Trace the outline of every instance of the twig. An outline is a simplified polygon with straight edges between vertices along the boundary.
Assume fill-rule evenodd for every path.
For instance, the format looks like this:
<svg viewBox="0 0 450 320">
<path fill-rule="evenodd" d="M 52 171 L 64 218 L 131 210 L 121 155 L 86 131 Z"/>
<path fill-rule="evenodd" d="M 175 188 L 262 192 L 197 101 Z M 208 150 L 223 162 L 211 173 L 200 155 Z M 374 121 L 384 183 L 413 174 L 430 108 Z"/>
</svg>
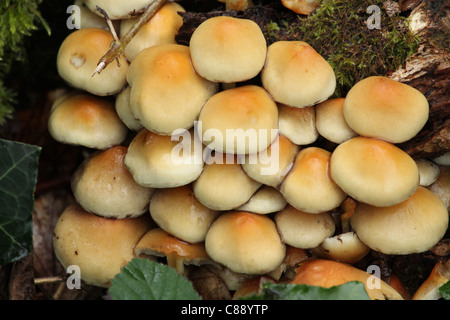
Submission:
<svg viewBox="0 0 450 320">
<path fill-rule="evenodd" d="M 51 276 L 53 277 L 49 277 L 35 278 L 34 280 L 34 284 L 38 285 L 43 284 L 53 283 L 65 281 L 66 279 L 65 277 L 61 276 Z"/>
<path fill-rule="evenodd" d="M 111 43 L 110 49 L 108 51 L 99 61 L 95 70 L 92 76 L 96 74 L 100 74 L 103 69 L 110 63 L 116 59 L 119 64 L 119 58 L 124 55 L 125 48 L 134 36 L 141 28 L 144 24 L 150 20 L 151 18 L 168 0 L 154 0 L 145 10 L 138 20 L 128 32 L 120 39 L 116 39 L 117 35 Z M 106 11 L 104 15 L 107 17 Z M 114 28 L 109 28 L 114 31 Z"/>
</svg>

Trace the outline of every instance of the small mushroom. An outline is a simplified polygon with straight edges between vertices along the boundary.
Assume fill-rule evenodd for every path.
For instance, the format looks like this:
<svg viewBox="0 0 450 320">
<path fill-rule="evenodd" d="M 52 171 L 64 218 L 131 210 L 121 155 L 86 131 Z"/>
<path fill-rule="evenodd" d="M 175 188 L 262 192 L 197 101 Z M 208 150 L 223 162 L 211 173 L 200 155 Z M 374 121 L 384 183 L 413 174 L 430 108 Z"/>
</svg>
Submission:
<svg viewBox="0 0 450 320">
<path fill-rule="evenodd" d="M 286 207 L 287 203 L 282 194 L 275 188 L 263 185 L 261 188 L 256 191 L 254 195 L 250 198 L 248 202 L 235 209 L 239 211 L 244 211 L 256 213 L 261 214 L 268 214 L 280 211 Z"/>
<path fill-rule="evenodd" d="M 304 212 L 296 209 L 289 205 L 285 209 L 275 214 L 274 220 L 284 242 L 287 244 L 297 248 L 308 249 L 316 247 L 328 237 L 334 234 L 336 228 L 333 218 L 329 212 L 316 213 L 314 214 Z"/>
<path fill-rule="evenodd" d="M 279 119 L 279 130 L 280 134 L 288 138 L 289 140 L 298 145 L 306 145 L 314 143 L 319 138 L 319 133 L 316 127 L 316 111 L 315 106 L 300 108 L 292 107 L 278 103 Z"/>
<path fill-rule="evenodd" d="M 217 217 L 219 212 L 212 210 L 201 204 L 195 196 L 191 185 L 185 185 L 180 187 L 161 189 L 157 190 L 151 199 L 149 208 L 150 214 L 157 225 L 168 233 L 184 241 L 191 243 L 198 243 L 204 241 L 208 230 L 211 224 Z"/>
<path fill-rule="evenodd" d="M 347 194 L 355 200 L 376 206 L 392 206 L 405 200 L 413 194 L 419 185 L 419 170 L 414 160 L 405 152 L 396 146 L 386 141 L 373 138 L 363 137 L 358 136 L 350 139 L 338 145 L 334 150 L 331 156 L 330 163 L 330 174 L 333 181 Z"/>
<path fill-rule="evenodd" d="M 186 131 L 188 137 L 180 142 L 173 140 L 171 136 L 165 136 L 156 134 L 144 128 L 138 132 L 129 145 L 125 159 L 125 165 L 130 172 L 137 183 L 144 186 L 154 188 L 170 188 L 188 184 L 192 182 L 198 178 L 202 172 L 204 164 L 201 152 L 197 152 L 195 145 L 201 144 L 198 140 L 193 131 Z M 177 150 L 181 143 L 181 147 L 178 154 L 173 150 Z"/>
<path fill-rule="evenodd" d="M 117 114 L 122 121 L 127 127 L 129 129 L 133 131 L 138 131 L 144 127 L 141 124 L 134 116 L 131 110 L 130 101 L 131 88 L 132 87 L 128 86 L 116 95 L 115 107 Z"/>
<path fill-rule="evenodd" d="M 145 216 L 123 219 L 109 219 L 89 213 L 76 203 L 67 207 L 59 217 L 54 228 L 53 245 L 56 257 L 65 269 L 71 265 L 79 266 L 81 279 L 87 284 L 106 288 L 110 286 L 110 280 L 130 261 L 135 257 L 133 250 L 139 240 L 152 226 L 150 219 Z"/>
<path fill-rule="evenodd" d="M 427 100 L 421 92 L 410 86 L 382 76 L 371 76 L 357 82 L 349 91 L 345 99 L 343 108 L 346 121 L 351 128 L 360 135 L 368 137 L 378 138 L 393 143 L 399 143 L 404 142 L 414 137 L 423 127 L 428 120 L 429 112 L 429 105 Z"/>
<path fill-rule="evenodd" d="M 194 31 L 190 39 L 189 46 L 194 67 L 197 72 L 203 77 L 211 81 L 229 83 L 246 81 L 257 76 L 260 72 L 265 62 L 267 51 L 267 47 L 266 40 L 262 31 L 258 25 L 250 19 L 238 18 L 227 16 L 216 16 L 203 21 Z"/>
<path fill-rule="evenodd" d="M 266 149 L 274 141 L 278 134 L 278 111 L 275 103 L 265 89 L 256 85 L 245 85 L 218 92 L 208 99 L 201 109 L 198 120 L 200 124 L 197 128 L 198 135 L 202 137 L 202 141 L 208 148 L 219 152 L 233 154 L 253 154 Z"/>
<path fill-rule="evenodd" d="M 206 236 L 205 243 L 205 247 L 208 254 L 214 261 L 225 266 L 234 272 L 256 275 L 267 273 L 279 267 L 285 256 L 286 248 L 280 237 L 275 224 L 270 218 L 265 215 L 256 214 L 242 211 L 229 211 L 221 214 L 214 222 L 211 226 Z"/>
<path fill-rule="evenodd" d="M 182 16 L 178 13 L 184 13 L 185 9 L 179 4 L 175 2 L 167 2 L 149 19 L 133 37 L 125 48 L 125 55 L 128 61 L 132 61 L 137 54 L 144 49 L 152 46 L 169 43 L 176 43 L 175 37 L 178 33 L 179 29 L 183 23 Z M 130 30 L 139 19 L 137 18 L 132 18 L 128 19 L 122 19 L 120 23 L 120 33 L 125 34 Z"/>
<path fill-rule="evenodd" d="M 358 135 L 355 131 L 349 127 L 345 119 L 343 111 L 343 105 L 346 98 L 332 98 L 334 99 L 329 99 L 315 106 L 316 114 L 316 124 L 317 130 L 321 136 L 334 143 L 339 144 L 349 139 Z"/>
<path fill-rule="evenodd" d="M 98 13 L 97 7 L 101 8 L 107 12 L 108 16 L 111 20 L 115 20 L 126 19 L 132 17 L 134 13 L 138 12 L 144 9 L 154 1 L 152 0 L 136 0 L 122 1 L 100 0 L 83 0 L 88 8 L 93 12 L 101 16 L 103 15 L 99 12 Z"/>
<path fill-rule="evenodd" d="M 218 90 L 218 84 L 205 79 L 196 73 L 192 66 L 189 47 L 183 45 L 169 43 L 149 47 L 139 52 L 130 64 L 127 75 L 127 82 L 131 86 L 130 99 L 130 108 L 135 118 L 147 129 L 155 133 L 163 135 L 171 135 L 176 129 L 189 129 L 193 127 L 205 102 Z"/>
<path fill-rule="evenodd" d="M 393 206 L 383 207 L 378 207 L 360 202 L 357 202 L 354 214 L 350 218 L 350 223 L 352 228 L 356 233 L 361 241 L 373 250 L 387 254 L 393 254 L 397 255 L 404 254 L 420 253 L 428 250 L 438 243 L 439 240 L 443 238 L 448 228 L 449 216 L 447 209 L 442 201 L 433 193 L 425 187 L 420 186 L 413 195 L 402 202 Z"/>
<path fill-rule="evenodd" d="M 329 168 L 331 153 L 324 149 L 317 147 L 309 147 L 299 151 L 297 155 L 293 166 L 289 173 L 282 183 L 280 190 L 289 204 L 299 210 L 309 213 L 315 213 L 326 212 L 336 208 L 344 201 L 347 196 L 345 192 L 331 179 Z"/>
<path fill-rule="evenodd" d="M 311 106 L 326 100 L 334 93 L 336 86 L 336 77 L 334 71 L 327 61 L 313 48 L 307 43 L 303 41 L 276 41 L 268 47 L 266 62 L 261 72 L 261 79 L 263 87 L 270 93 L 276 102 L 299 108 Z"/>
<path fill-rule="evenodd" d="M 97 96 L 108 96 L 119 92 L 125 87 L 127 80 L 128 62 L 123 59 L 119 59 L 120 63 L 112 63 L 99 74 L 93 75 L 99 61 L 105 53 L 109 50 L 111 42 L 114 40 L 112 35 L 105 29 L 89 28 L 87 29 L 80 29 L 71 33 L 65 38 L 60 47 L 57 56 L 57 71 L 61 78 L 74 88 L 86 91 Z"/>
<path fill-rule="evenodd" d="M 418 167 L 419 171 L 419 185 L 427 187 L 434 183 L 437 179 L 440 173 L 439 166 L 431 161 L 426 159 L 416 159 L 415 161 Z"/>
<path fill-rule="evenodd" d="M 128 130 L 117 114 L 113 103 L 105 97 L 100 97 L 84 92 L 75 91 L 66 94 L 55 100 L 52 106 L 48 120 L 48 129 L 52 137 L 59 142 L 66 144 L 79 145 L 90 148 L 102 150 L 123 142 L 128 134 Z"/>
<path fill-rule="evenodd" d="M 206 163 L 204 168 L 200 175 L 193 183 L 193 188 L 196 198 L 205 206 L 213 210 L 232 210 L 246 203 L 261 186 L 262 184 L 250 178 L 244 171 L 238 161 L 236 156 L 226 157 L 229 155 L 223 154 L 215 154 L 216 161 L 210 163 L 210 160 L 206 159 Z"/>
<path fill-rule="evenodd" d="M 448 211 L 450 211 L 450 166 L 446 165 L 439 165 L 439 175 L 434 183 L 427 187 L 431 191 L 439 197 L 444 203 Z"/>
<path fill-rule="evenodd" d="M 169 234 L 161 228 L 153 228 L 145 233 L 137 243 L 134 249 L 135 257 L 142 258 L 148 258 L 155 261 L 158 257 L 166 259 L 167 265 L 173 268 L 181 275 L 186 275 L 186 266 L 189 265 L 198 266 L 213 263 L 206 252 L 205 247 L 203 242 L 192 244 L 181 240 Z"/>
<path fill-rule="evenodd" d="M 319 6 L 321 2 L 321 0 L 281 0 L 281 3 L 287 8 L 292 11 L 296 13 L 305 15 L 309 15 L 316 10 Z"/>
<path fill-rule="evenodd" d="M 355 232 L 350 231 L 343 233 L 334 236 L 328 237 L 318 246 L 310 250 L 315 255 L 320 258 L 324 258 L 341 262 L 345 263 L 352 264 L 352 265 L 361 260 L 370 252 L 370 248 L 361 241 L 358 237 Z"/>
<path fill-rule="evenodd" d="M 439 156 L 432 159 L 433 162 L 439 165 L 447 166 L 450 165 L 450 151 L 448 151 L 443 154 Z"/>
<path fill-rule="evenodd" d="M 255 154 L 246 155 L 242 165 L 243 169 L 249 177 L 261 183 L 275 188 L 279 186 L 290 171 L 294 163 L 296 155 L 298 154 L 300 148 L 283 135 L 278 135 L 269 147 L 265 150 Z"/>
<path fill-rule="evenodd" d="M 119 219 L 139 216 L 145 213 L 148 209 L 151 198 L 155 189 L 145 187 L 136 183 L 131 174 L 125 166 L 124 159 L 127 151 L 127 147 L 118 145 L 95 153 L 85 160 L 76 170 L 72 176 L 71 183 L 73 194 L 76 200 L 86 211 L 108 218 L 114 218 Z"/>
<path fill-rule="evenodd" d="M 370 277 L 375 277 L 374 275 L 352 266 L 344 263 L 325 259 L 313 259 L 303 262 L 297 270 L 294 279 L 290 282 L 293 284 L 303 284 L 323 287 L 328 288 L 353 281 L 359 281 L 363 283 L 370 299 L 375 300 L 403 300 L 403 297 L 394 289 L 381 279 L 378 279 L 379 286 L 373 285 Z"/>
<path fill-rule="evenodd" d="M 438 261 L 433 268 L 429 276 L 420 286 L 415 292 L 413 296 L 412 295 L 412 300 L 437 300 L 441 298 L 441 294 L 439 292 L 439 288 L 443 285 L 450 281 L 450 259 L 446 258 L 448 259 Z"/>
</svg>

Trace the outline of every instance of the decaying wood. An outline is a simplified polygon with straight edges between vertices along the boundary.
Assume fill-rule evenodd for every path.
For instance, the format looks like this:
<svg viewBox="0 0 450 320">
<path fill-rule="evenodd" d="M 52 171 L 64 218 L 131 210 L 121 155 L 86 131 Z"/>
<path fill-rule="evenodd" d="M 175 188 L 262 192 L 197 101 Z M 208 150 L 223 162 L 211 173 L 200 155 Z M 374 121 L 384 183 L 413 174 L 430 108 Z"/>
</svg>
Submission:
<svg viewBox="0 0 450 320">
<path fill-rule="evenodd" d="M 449 22 L 447 17 L 442 17 L 442 12 L 449 11 L 449 1 L 436 1 L 430 6 L 430 1 L 414 0 L 399 1 L 395 8 L 387 2 L 384 9 L 399 10 L 401 14 L 408 15 L 417 23 L 412 31 L 419 35 L 422 41 L 416 54 L 409 59 L 402 68 L 386 76 L 411 86 L 422 92 L 428 100 L 430 107 L 430 113 L 428 122 L 417 136 L 407 142 L 397 145 L 414 158 L 434 158 L 450 150 L 450 97 L 449 93 L 450 81 L 450 66 L 449 51 L 435 45 L 432 39 L 435 30 L 448 28 Z M 231 11 L 193 12 L 180 13 L 183 18 L 183 24 L 176 38 L 177 43 L 188 45 L 192 33 L 200 23 L 211 17 L 222 15 L 251 19 L 257 23 L 264 32 L 271 21 L 277 22 L 286 21 L 291 24 L 300 23 L 296 15 L 282 7 L 279 3 L 272 3 L 267 5 L 251 7 L 244 11 Z M 267 39 L 268 44 L 280 40 L 297 40 L 293 34 L 279 34 L 279 39 Z"/>
</svg>

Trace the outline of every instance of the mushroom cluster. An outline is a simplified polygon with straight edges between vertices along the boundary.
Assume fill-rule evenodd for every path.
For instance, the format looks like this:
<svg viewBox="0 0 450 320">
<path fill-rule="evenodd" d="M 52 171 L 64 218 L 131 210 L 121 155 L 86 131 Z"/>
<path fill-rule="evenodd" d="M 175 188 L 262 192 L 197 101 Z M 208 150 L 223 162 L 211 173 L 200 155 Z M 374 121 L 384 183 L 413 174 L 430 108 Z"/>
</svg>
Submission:
<svg viewBox="0 0 450 320">
<path fill-rule="evenodd" d="M 281 282 L 305 283 L 325 286 L 347 281 L 366 279 L 367 274 L 352 266 L 372 250 L 388 254 L 408 254 L 427 251 L 443 237 L 448 227 L 448 190 L 437 194 L 431 187 L 440 175 L 439 166 L 430 161 L 428 166 L 438 170 L 425 177 L 425 168 L 394 144 L 414 137 L 427 122 L 429 109 L 426 98 L 414 88 L 380 76 L 369 77 L 356 84 L 345 98 L 332 98 L 336 85 L 334 70 L 315 49 L 304 41 L 279 41 L 269 45 L 258 25 L 251 20 L 225 16 L 209 17 L 194 30 L 188 47 L 175 43 L 175 36 L 182 23 L 179 11 L 185 10 L 178 4 L 170 1 L 160 9 L 131 42 L 119 64 L 111 63 L 99 74 L 93 74 L 99 60 L 108 49 L 113 38 L 110 33 L 98 27 L 83 28 L 70 33 L 60 47 L 57 63 L 59 74 L 74 90 L 55 100 L 48 122 L 49 131 L 58 142 L 84 146 L 90 153 L 72 176 L 71 186 L 76 203 L 61 214 L 54 231 L 54 251 L 63 266 L 78 265 L 85 283 L 107 288 L 112 278 L 134 257 L 164 261 L 188 278 L 192 269 L 204 268 L 220 277 L 230 291 L 243 292 L 247 282 L 262 277 Z M 127 14 L 147 1 L 128 1 L 126 8 L 104 8 L 124 31 L 131 25 Z M 386 283 L 370 297 L 396 299 L 402 297 Z M 88 9 L 109 4 L 105 1 L 85 0 Z M 322 261 L 334 263 L 323 267 L 311 266 Z M 322 267 L 331 272 L 314 275 Z M 324 279 L 340 274 L 340 279 Z"/>
</svg>

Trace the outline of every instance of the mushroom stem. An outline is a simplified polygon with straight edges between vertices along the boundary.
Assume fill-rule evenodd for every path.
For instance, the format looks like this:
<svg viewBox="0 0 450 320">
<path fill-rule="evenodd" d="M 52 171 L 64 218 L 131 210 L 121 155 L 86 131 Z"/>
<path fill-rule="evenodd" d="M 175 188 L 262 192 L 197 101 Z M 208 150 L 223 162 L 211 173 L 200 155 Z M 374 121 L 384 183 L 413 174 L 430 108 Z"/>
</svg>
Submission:
<svg viewBox="0 0 450 320">
<path fill-rule="evenodd" d="M 52 277 L 47 277 L 35 278 L 34 280 L 34 284 L 38 285 L 43 284 L 47 284 L 52 283 L 61 282 L 66 280 L 66 277 L 60 276 L 50 276 Z"/>
<path fill-rule="evenodd" d="M 168 266 L 172 267 L 173 268 L 177 271 L 178 274 L 183 275 L 185 270 L 183 261 L 176 252 L 172 252 L 166 255 L 166 257 Z"/>
<path fill-rule="evenodd" d="M 143 13 L 139 18 L 132 28 L 130 28 L 126 34 L 120 39 L 113 32 L 114 39 L 111 43 L 110 49 L 106 53 L 99 61 L 95 70 L 92 76 L 96 74 L 100 74 L 103 69 L 110 63 L 115 60 L 119 61 L 119 57 L 124 55 L 125 48 L 138 31 L 140 30 L 145 23 L 149 21 L 154 14 L 168 1 L 166 0 L 155 0 L 150 4 L 148 6 Z M 98 10 L 107 17 L 106 12 Z M 115 30 L 111 26 L 110 27 L 111 30 Z"/>
<path fill-rule="evenodd" d="M 118 41 L 119 39 L 116 32 L 111 20 L 108 15 L 107 12 L 98 6 L 96 6 L 97 11 L 99 11 L 104 17 L 106 23 L 115 41 Z"/>
<path fill-rule="evenodd" d="M 413 295 L 412 300 L 437 300 L 442 297 L 439 292 L 439 288 L 444 284 L 450 281 L 450 260 L 447 259 L 446 261 L 441 261 L 437 262 L 430 274 L 428 278 L 422 284 Z"/>
</svg>

